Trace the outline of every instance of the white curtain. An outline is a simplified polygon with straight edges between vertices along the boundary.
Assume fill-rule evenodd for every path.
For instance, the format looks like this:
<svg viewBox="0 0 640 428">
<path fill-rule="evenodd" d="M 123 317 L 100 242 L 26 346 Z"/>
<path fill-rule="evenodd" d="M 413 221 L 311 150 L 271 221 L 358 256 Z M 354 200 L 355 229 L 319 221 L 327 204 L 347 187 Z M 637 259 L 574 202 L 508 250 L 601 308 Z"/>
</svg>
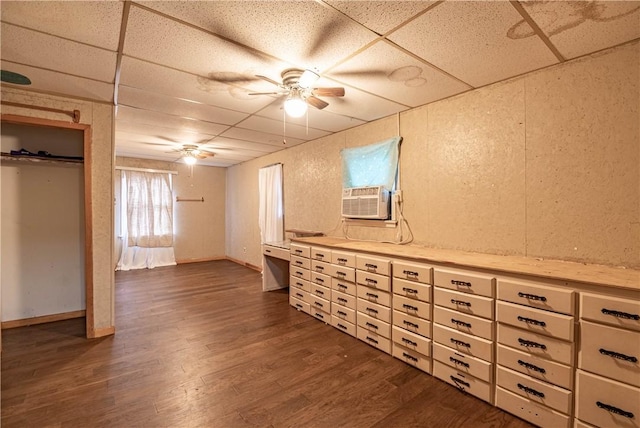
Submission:
<svg viewBox="0 0 640 428">
<path fill-rule="evenodd" d="M 261 242 L 279 242 L 284 240 L 283 190 L 282 186 L 283 176 L 281 163 L 259 169 L 259 222 L 261 234 Z"/>
<path fill-rule="evenodd" d="M 171 187 L 171 174 L 123 170 L 121 188 L 121 222 L 122 252 L 116 270 L 124 270 L 149 268 L 176 264 L 173 246 L 173 197 Z"/>
</svg>

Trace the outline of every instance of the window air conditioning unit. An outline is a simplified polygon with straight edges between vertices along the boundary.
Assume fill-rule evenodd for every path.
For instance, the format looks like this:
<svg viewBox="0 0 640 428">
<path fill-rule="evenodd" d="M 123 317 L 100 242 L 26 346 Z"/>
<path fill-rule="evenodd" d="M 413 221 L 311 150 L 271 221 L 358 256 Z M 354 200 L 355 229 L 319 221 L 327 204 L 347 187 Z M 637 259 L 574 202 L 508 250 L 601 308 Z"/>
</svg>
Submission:
<svg viewBox="0 0 640 428">
<path fill-rule="evenodd" d="M 368 187 L 344 188 L 342 194 L 342 217 L 348 218 L 365 219 L 388 219 L 390 210 L 390 196 L 389 191 L 382 186 L 372 186 Z"/>
</svg>

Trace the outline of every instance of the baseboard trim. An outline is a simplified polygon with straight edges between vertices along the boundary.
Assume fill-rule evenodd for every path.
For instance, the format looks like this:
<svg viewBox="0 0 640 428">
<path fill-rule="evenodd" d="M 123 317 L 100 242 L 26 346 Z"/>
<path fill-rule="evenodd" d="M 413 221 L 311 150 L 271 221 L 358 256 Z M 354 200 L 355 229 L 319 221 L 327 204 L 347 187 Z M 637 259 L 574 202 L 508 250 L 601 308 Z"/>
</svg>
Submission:
<svg viewBox="0 0 640 428">
<path fill-rule="evenodd" d="M 219 257 L 208 258 L 192 259 L 184 259 L 176 260 L 176 263 L 179 264 L 198 263 L 201 262 L 215 261 L 222 260 L 226 260 L 227 258 L 223 256 Z"/>
<path fill-rule="evenodd" d="M 29 318 L 16 320 L 5 321 L 1 323 L 1 329 L 8 329 L 27 326 L 40 324 L 59 321 L 70 319 L 85 317 L 87 312 L 84 310 L 78 310 L 80 311 L 75 311 L 57 314 L 54 314 Z"/>
<path fill-rule="evenodd" d="M 87 338 L 94 339 L 94 338 L 98 338 L 115 334 L 115 326 L 109 326 L 111 327 L 101 328 L 90 330 L 87 331 Z"/>
<path fill-rule="evenodd" d="M 227 256 L 226 259 L 233 262 L 259 272 L 262 272 L 262 267 L 256 266 L 247 262 L 244 262 L 240 260 L 230 257 Z"/>
</svg>

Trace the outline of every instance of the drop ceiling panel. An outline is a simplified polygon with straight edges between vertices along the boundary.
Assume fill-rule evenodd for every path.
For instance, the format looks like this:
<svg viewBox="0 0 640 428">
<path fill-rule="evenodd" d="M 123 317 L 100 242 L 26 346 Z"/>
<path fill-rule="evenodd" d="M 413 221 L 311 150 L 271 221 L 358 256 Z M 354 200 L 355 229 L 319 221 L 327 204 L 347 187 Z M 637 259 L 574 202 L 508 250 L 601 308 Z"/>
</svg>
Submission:
<svg viewBox="0 0 640 428">
<path fill-rule="evenodd" d="M 356 118 L 365 121 L 370 121 L 385 117 L 407 109 L 407 106 L 379 97 L 352 87 L 346 85 L 345 90 L 345 96 L 341 98 L 334 98 L 330 104 L 324 110 L 332 113 Z"/>
<path fill-rule="evenodd" d="M 5 60 L 82 77 L 94 79 L 109 83 L 114 81 L 116 61 L 116 53 L 108 50 L 98 48 L 52 36 L 4 23 L 2 23 L 1 30 L 2 37 L 1 44 L 2 58 Z"/>
<path fill-rule="evenodd" d="M 115 51 L 117 50 L 122 17 L 123 3 L 118 1 L 3 1 L 0 9 L 2 21 L 11 23 L 28 28 L 35 28 L 39 31 L 52 35 Z"/>
<path fill-rule="evenodd" d="M 554 55 L 538 37 L 516 39 L 509 37 L 509 29 L 522 20 L 522 17 L 509 2 L 480 1 L 472 2 L 459 1 L 442 3 L 389 36 L 390 40 L 413 52 L 425 60 L 475 87 L 482 86 L 559 62 Z"/>
<path fill-rule="evenodd" d="M 212 135 L 216 135 L 229 128 L 228 126 L 219 124 L 174 116 L 164 113 L 145 110 L 124 106 L 118 106 L 116 118 L 118 122 L 122 121 L 154 126 L 160 131 L 164 128 L 171 128 L 181 131 L 187 131 Z"/>
<path fill-rule="evenodd" d="M 274 134 L 281 133 L 286 137 L 291 137 L 303 140 L 312 140 L 329 134 L 329 132 L 294 124 L 287 121 L 285 130 L 283 120 L 274 120 L 256 116 L 252 116 L 237 125 L 238 127 L 263 132 Z"/>
<path fill-rule="evenodd" d="M 437 2 L 432 1 L 336 1 L 328 0 L 327 3 L 379 34 L 384 34 Z"/>
<path fill-rule="evenodd" d="M 274 152 L 282 149 L 282 141 L 278 141 L 278 145 L 272 145 L 254 142 L 250 141 L 240 140 L 218 136 L 214 138 L 207 143 L 208 147 L 232 149 L 235 150 L 244 150 L 257 153 L 261 155 Z"/>
<path fill-rule="evenodd" d="M 579 2 L 529 2 L 523 2 L 524 10 L 531 16 L 561 54 L 567 58 L 574 58 L 592 52 L 629 41 L 640 37 L 640 6 L 639 2 L 617 1 Z M 513 28 L 513 33 L 521 37 L 531 37 L 531 33 L 519 25 Z"/>
<path fill-rule="evenodd" d="M 219 137 L 224 138 L 235 139 L 265 144 L 283 149 L 303 143 L 305 140 L 295 138 L 287 136 L 286 141 L 286 145 L 283 141 L 283 135 L 282 130 L 275 134 L 249 129 L 234 127 L 222 133 Z"/>
<path fill-rule="evenodd" d="M 396 48 L 392 44 L 385 42 L 378 42 L 333 70 L 332 73 L 345 75 L 342 80 L 351 85 L 363 89 L 368 92 L 382 95 L 389 99 L 414 107 L 457 94 L 471 88 L 469 86 Z M 380 71 L 378 74 L 368 74 L 358 75 L 356 70 Z"/>
</svg>

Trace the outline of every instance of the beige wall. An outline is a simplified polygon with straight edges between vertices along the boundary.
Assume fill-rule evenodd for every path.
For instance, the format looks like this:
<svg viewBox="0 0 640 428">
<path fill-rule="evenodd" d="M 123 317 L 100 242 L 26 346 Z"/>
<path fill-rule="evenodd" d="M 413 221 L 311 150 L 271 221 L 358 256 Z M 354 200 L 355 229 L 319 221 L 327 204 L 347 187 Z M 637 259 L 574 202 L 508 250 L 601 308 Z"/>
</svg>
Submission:
<svg viewBox="0 0 640 428">
<path fill-rule="evenodd" d="M 227 171 L 227 256 L 260 265 L 260 236 L 257 221 L 257 172 L 260 167 L 276 162 L 284 163 L 285 227 L 323 231 L 340 237 L 344 231 L 339 226 L 341 175 L 339 151 L 343 147 L 373 143 L 400 133 L 403 138 L 401 153 L 401 184 L 404 194 L 404 213 L 414 234 L 414 243 L 428 246 L 486 253 L 557 259 L 640 268 L 640 43 L 637 42 L 463 94 L 232 167 Z M 395 229 L 350 227 L 347 234 L 352 238 L 386 240 L 394 239 Z"/>
<path fill-rule="evenodd" d="M 204 202 L 174 202 L 175 254 L 178 263 L 225 258 L 225 202 L 226 170 L 222 168 L 199 165 L 193 166 L 193 171 L 186 165 L 180 162 L 170 162 L 121 157 L 116 157 L 116 166 L 122 166 L 175 171 L 179 174 L 172 176 L 174 201 L 176 197 L 191 199 L 196 198 L 204 198 Z M 118 216 L 116 216 L 116 224 L 115 233 L 116 237 L 115 258 L 116 263 L 120 253 L 120 241 L 118 237 Z M 119 206 L 119 174 L 116 174 L 116 206 Z"/>
</svg>

